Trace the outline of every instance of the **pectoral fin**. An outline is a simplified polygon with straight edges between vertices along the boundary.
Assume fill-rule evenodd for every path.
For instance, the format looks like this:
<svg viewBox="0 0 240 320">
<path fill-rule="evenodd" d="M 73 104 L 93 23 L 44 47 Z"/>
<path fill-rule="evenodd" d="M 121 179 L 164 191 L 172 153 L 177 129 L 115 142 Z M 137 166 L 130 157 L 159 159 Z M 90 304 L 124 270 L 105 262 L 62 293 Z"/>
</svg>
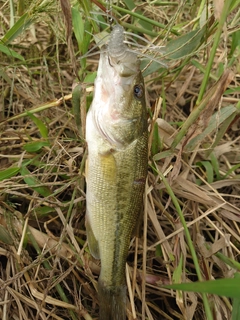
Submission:
<svg viewBox="0 0 240 320">
<path fill-rule="evenodd" d="M 86 225 L 87 238 L 90 251 L 92 256 L 96 259 L 100 259 L 100 256 L 98 242 L 95 237 L 93 232 L 89 221 L 87 217 L 86 216 L 86 221 L 85 225 Z"/>
</svg>

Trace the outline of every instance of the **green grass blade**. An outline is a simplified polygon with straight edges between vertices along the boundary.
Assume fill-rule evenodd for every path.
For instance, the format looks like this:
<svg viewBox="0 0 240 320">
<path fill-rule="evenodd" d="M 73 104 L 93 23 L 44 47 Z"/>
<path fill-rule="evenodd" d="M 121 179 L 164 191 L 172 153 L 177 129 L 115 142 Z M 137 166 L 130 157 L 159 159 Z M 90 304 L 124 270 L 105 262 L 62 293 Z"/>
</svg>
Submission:
<svg viewBox="0 0 240 320">
<path fill-rule="evenodd" d="M 213 45 L 210 52 L 210 56 L 207 65 L 203 80 L 201 85 L 200 90 L 196 103 L 197 107 L 200 103 L 202 99 L 205 92 L 207 86 L 210 73 L 219 43 L 222 32 L 223 27 L 226 21 L 228 15 L 231 2 L 232 1 L 224 1 L 224 5 L 221 16 L 219 22 L 218 28 L 215 34 L 214 39 Z"/>
<path fill-rule="evenodd" d="M 20 171 L 21 174 L 23 178 L 25 183 L 35 191 L 39 193 L 41 195 L 45 197 L 47 197 L 51 195 L 52 194 L 51 190 L 47 187 L 45 186 L 41 186 L 41 182 L 36 178 L 34 176 L 30 176 L 32 175 L 30 171 L 24 166 L 23 166 Z"/>
<path fill-rule="evenodd" d="M 14 1 L 12 0 L 8 1 L 10 2 L 10 26 L 11 28 L 14 24 L 15 10 Z"/>
<path fill-rule="evenodd" d="M 8 179 L 12 177 L 17 175 L 19 173 L 20 169 L 21 168 L 15 167 L 12 167 L 8 168 L 2 171 L 0 171 L 0 181 L 2 181 L 6 179 Z"/>
<path fill-rule="evenodd" d="M 155 31 L 153 29 L 149 30 L 142 27 L 140 27 L 130 24 L 126 22 L 122 21 L 121 24 L 125 29 L 129 29 L 133 32 L 140 33 L 140 34 L 144 34 L 148 35 L 152 37 L 157 37 L 159 34 Z"/>
<path fill-rule="evenodd" d="M 161 146 L 161 143 L 158 130 L 158 124 L 156 123 L 154 123 L 153 134 L 151 149 L 152 153 L 152 156 L 156 155 L 160 150 Z"/>
<path fill-rule="evenodd" d="M 204 160 L 206 161 L 201 161 L 196 163 L 196 165 L 200 167 L 204 167 L 206 171 L 206 177 L 209 184 L 210 182 L 210 185 L 213 181 L 213 169 L 212 164 L 208 161 Z"/>
<path fill-rule="evenodd" d="M 140 19 L 139 23 L 144 29 L 150 31 L 152 29 L 151 24 L 145 21 L 141 20 Z M 135 6 L 135 5 L 134 1 L 130 0 L 124 0 L 125 3 L 128 9 L 132 11 L 133 10 L 134 10 Z M 143 14 L 140 10 L 136 10 L 135 12 L 139 14 L 139 15 L 143 15 Z"/>
<path fill-rule="evenodd" d="M 185 283 L 179 284 L 175 284 L 163 286 L 163 287 L 176 290 L 179 290 L 191 292 L 198 292 L 204 294 L 213 294 L 221 296 L 225 296 L 227 297 L 240 299 L 240 278 L 226 278 L 224 279 L 220 279 L 201 282 Z"/>
<path fill-rule="evenodd" d="M 80 84 L 77 84 L 74 88 L 72 94 L 72 109 L 73 113 L 76 123 L 79 133 L 81 137 L 83 136 L 81 124 L 81 114 L 80 110 L 81 106 L 81 102 L 82 88 Z"/>
<path fill-rule="evenodd" d="M 22 15 L 18 20 L 10 29 L 4 36 L 1 40 L 5 45 L 9 44 L 10 43 L 26 30 L 35 20 L 36 19 L 28 14 L 30 13 L 26 13 Z"/>
<path fill-rule="evenodd" d="M 34 142 L 29 142 L 24 145 L 23 148 L 25 150 L 28 152 L 32 153 L 40 151 L 44 146 L 50 146 L 50 143 L 47 141 L 32 141 Z"/>
<path fill-rule="evenodd" d="M 231 5 L 230 4 L 230 9 L 231 11 L 235 9 L 236 7 L 240 5 L 240 0 L 231 0 L 233 1 L 230 0 L 229 1 Z"/>
<path fill-rule="evenodd" d="M 217 257 L 227 265 L 230 266 L 230 267 L 235 269 L 240 272 L 240 263 L 236 261 L 231 258 L 228 257 L 220 252 L 216 252 L 218 253 L 215 253 L 216 257 Z"/>
<path fill-rule="evenodd" d="M 240 297 L 236 298 L 233 299 L 232 312 L 232 320 L 239 320 L 240 318 Z M 240 275 L 239 273 L 235 273 L 234 278 L 235 279 L 239 281 L 240 279 Z"/>
<path fill-rule="evenodd" d="M 73 29 L 75 36 L 77 40 L 79 50 L 83 55 L 83 52 L 81 52 L 82 46 L 84 39 L 84 34 L 85 32 L 84 27 L 84 23 L 81 14 L 80 14 L 78 6 L 75 6 L 71 8 L 72 18 Z"/>
<path fill-rule="evenodd" d="M 177 266 L 173 273 L 173 276 L 172 277 L 173 283 L 180 283 L 181 281 L 182 276 L 183 264 L 183 255 L 181 254 L 178 265 Z"/>
<path fill-rule="evenodd" d="M 27 112 L 27 114 L 29 117 L 35 124 L 37 126 L 42 137 L 46 139 L 48 138 L 48 130 L 46 126 L 43 122 L 43 121 L 38 118 L 31 113 L 29 112 Z"/>
<path fill-rule="evenodd" d="M 201 269 L 199 264 L 196 252 L 193 243 L 191 239 L 191 236 L 189 231 L 182 211 L 180 207 L 179 203 L 170 186 L 163 174 L 159 171 L 158 172 L 158 173 L 164 184 L 168 193 L 169 194 L 176 209 L 178 213 L 179 217 L 180 220 L 184 229 L 185 235 L 193 261 L 199 281 L 203 281 Z M 202 296 L 203 302 L 206 314 L 208 320 L 213 320 L 213 318 L 209 302 L 205 293 L 203 291 Z M 179 286 L 177 290 L 182 290 Z M 180 285 L 175 285 L 178 286 Z"/>
<path fill-rule="evenodd" d="M 22 118 L 29 115 L 30 114 L 38 113 L 42 111 L 56 106 L 57 105 L 58 105 L 64 100 L 60 99 L 57 101 L 56 101 L 45 103 L 41 105 L 28 110 L 14 116 L 8 118 L 4 121 L 0 122 L 0 126 L 6 124 L 8 122 Z M 68 99 L 70 98 L 69 96 Z"/>
<path fill-rule="evenodd" d="M 231 47 L 230 54 L 229 52 L 230 57 L 232 56 L 237 48 L 240 48 L 240 30 L 238 30 L 232 34 L 232 38 Z"/>
<path fill-rule="evenodd" d="M 124 8 L 118 7 L 120 6 L 112 5 L 113 8 L 118 11 L 123 13 L 128 14 L 134 17 L 144 21 L 150 23 L 150 24 L 165 30 L 166 28 L 167 27 L 163 24 L 148 18 L 147 18 L 140 14 L 135 12 L 133 12 Z M 178 32 L 176 30 L 172 29 L 171 28 L 170 32 L 176 35 L 178 35 Z"/>
<path fill-rule="evenodd" d="M 21 61 L 25 61 L 24 57 L 18 53 L 6 46 L 2 44 L 0 44 L 0 51 L 7 55 L 7 56 L 21 60 Z"/>
<path fill-rule="evenodd" d="M 194 30 L 186 34 L 168 42 L 165 48 L 167 58 L 170 59 L 181 59 L 194 53 L 197 48 L 201 45 L 203 37 L 206 33 L 206 29 L 205 25 L 202 29 Z"/>
<path fill-rule="evenodd" d="M 237 164 L 235 165 L 229 169 L 225 175 L 224 175 L 223 179 L 226 179 L 231 173 L 235 171 L 239 168 L 240 168 L 240 164 Z"/>
<path fill-rule="evenodd" d="M 221 176 L 219 170 L 219 163 L 217 158 L 213 152 L 209 155 L 210 158 L 213 170 L 216 176 L 216 180 L 220 180 L 221 178 Z"/>
</svg>

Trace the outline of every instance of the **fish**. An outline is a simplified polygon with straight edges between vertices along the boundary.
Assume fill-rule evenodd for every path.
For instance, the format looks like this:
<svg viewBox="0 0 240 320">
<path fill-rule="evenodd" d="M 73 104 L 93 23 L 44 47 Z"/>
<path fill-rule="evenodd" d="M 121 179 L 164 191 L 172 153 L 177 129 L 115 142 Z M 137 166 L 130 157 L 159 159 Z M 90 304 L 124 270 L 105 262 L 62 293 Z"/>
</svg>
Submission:
<svg viewBox="0 0 240 320">
<path fill-rule="evenodd" d="M 88 152 L 88 157 L 86 167 L 86 231 L 89 248 L 93 257 L 101 260 L 101 268 L 98 282 L 99 314 L 99 320 L 126 320 L 126 313 L 127 295 L 125 274 L 126 262 L 131 238 L 143 211 L 143 197 L 148 166 L 148 124 L 144 81 L 140 68 L 140 61 L 136 53 L 132 50 L 128 50 L 128 46 L 124 42 L 124 28 L 117 24 L 112 29 L 108 43 L 101 47 L 97 74 L 94 85 L 94 95 L 92 103 L 87 114 L 86 125 L 86 137 Z"/>
</svg>

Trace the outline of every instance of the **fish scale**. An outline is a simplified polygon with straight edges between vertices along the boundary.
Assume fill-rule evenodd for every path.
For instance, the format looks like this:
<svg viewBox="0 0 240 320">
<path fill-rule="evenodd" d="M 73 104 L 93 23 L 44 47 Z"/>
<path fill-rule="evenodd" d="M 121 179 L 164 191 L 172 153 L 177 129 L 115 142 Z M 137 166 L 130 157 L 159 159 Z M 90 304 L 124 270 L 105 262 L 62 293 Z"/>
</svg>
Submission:
<svg viewBox="0 0 240 320">
<path fill-rule="evenodd" d="M 147 169 L 147 142 L 148 138 L 147 125 L 147 113 L 145 101 L 144 84 L 139 65 L 139 61 L 136 54 L 127 51 L 127 46 L 122 42 L 123 54 L 116 60 L 111 48 L 106 47 L 101 51 L 97 76 L 95 82 L 95 91 L 93 101 L 87 116 L 86 129 L 86 138 L 88 145 L 88 154 L 86 178 L 87 184 L 86 198 L 87 202 L 86 227 L 89 247 L 93 257 L 101 259 L 101 270 L 98 285 L 98 289 L 100 308 L 99 320 L 126 320 L 126 294 L 125 271 L 126 261 L 131 237 L 141 214 Z M 122 27 L 115 26 L 111 34 L 109 44 L 114 42 L 112 38 L 116 36 L 116 28 L 123 31 Z"/>
</svg>

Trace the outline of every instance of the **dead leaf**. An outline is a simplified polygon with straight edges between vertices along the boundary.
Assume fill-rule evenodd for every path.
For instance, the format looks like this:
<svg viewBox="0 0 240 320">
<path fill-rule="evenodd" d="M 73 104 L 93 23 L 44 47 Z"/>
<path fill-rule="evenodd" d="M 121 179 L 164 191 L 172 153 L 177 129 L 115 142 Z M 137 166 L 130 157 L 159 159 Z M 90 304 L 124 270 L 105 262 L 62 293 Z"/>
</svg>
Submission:
<svg viewBox="0 0 240 320">
<path fill-rule="evenodd" d="M 189 200 L 195 201 L 199 203 L 210 205 L 214 205 L 216 204 L 212 197 L 211 197 L 203 190 L 191 181 L 185 179 L 180 176 L 178 176 L 174 182 L 172 186 L 173 191 L 179 196 Z"/>
</svg>

